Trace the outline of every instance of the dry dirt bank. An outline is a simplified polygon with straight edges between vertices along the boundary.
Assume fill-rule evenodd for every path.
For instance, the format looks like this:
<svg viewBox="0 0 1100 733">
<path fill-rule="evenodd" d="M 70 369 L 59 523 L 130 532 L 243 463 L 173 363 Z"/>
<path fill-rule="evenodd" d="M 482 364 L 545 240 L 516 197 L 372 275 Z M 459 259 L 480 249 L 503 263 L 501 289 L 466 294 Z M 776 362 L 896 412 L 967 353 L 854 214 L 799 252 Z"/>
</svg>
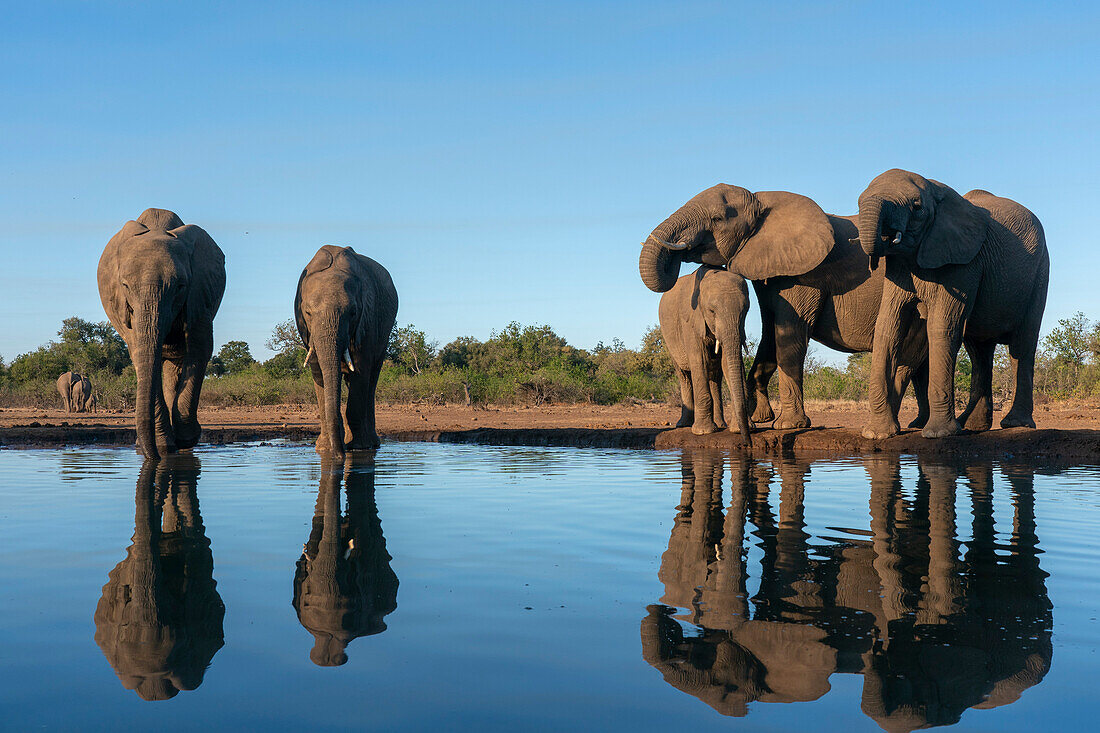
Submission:
<svg viewBox="0 0 1100 733">
<path fill-rule="evenodd" d="M 724 432 L 709 436 L 693 436 L 688 429 L 672 430 L 680 409 L 661 405 L 613 406 L 548 406 L 537 408 L 470 408 L 462 406 L 380 406 L 377 415 L 379 431 L 388 439 L 517 445 L 543 445 L 657 448 L 699 447 L 724 448 L 735 447 L 737 436 Z M 753 434 L 754 453 L 789 450 L 838 454 L 857 454 L 873 452 L 978 455 L 1001 457 L 1059 459 L 1100 462 L 1100 406 L 1081 403 L 1042 406 L 1036 412 L 1040 430 L 1001 430 L 930 441 L 911 431 L 883 441 L 869 441 L 858 435 L 867 413 L 861 403 L 811 403 L 806 408 L 816 428 L 790 431 L 762 430 Z M 0 409 L 0 447 L 31 447 L 81 444 L 128 445 L 134 442 L 133 417 L 128 413 L 67 414 L 59 410 Z M 311 442 L 317 435 L 315 409 L 301 406 L 210 408 L 203 410 L 204 442 L 214 444 L 278 438 Z M 906 424 L 914 413 L 911 405 L 904 406 L 901 423 Z"/>
</svg>

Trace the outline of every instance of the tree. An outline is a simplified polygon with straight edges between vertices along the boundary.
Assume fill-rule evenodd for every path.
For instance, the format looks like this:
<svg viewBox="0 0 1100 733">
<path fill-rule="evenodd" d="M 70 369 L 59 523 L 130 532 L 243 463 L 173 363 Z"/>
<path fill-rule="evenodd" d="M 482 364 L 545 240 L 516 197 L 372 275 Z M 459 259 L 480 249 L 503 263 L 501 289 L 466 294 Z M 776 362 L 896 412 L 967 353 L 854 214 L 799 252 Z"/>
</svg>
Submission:
<svg viewBox="0 0 1100 733">
<path fill-rule="evenodd" d="M 243 341 L 228 341 L 211 360 L 207 371 L 209 375 L 218 376 L 226 374 L 235 374 L 244 372 L 257 363 L 250 353 L 249 345 Z"/>
<path fill-rule="evenodd" d="M 389 344 L 387 350 L 387 358 L 404 366 L 414 374 L 419 375 L 428 365 L 436 355 L 437 342 L 429 342 L 424 332 L 416 329 L 414 324 L 399 328 L 395 328 L 391 333 Z"/>
<path fill-rule="evenodd" d="M 1097 351 L 1097 329 L 1080 311 L 1070 318 L 1058 320 L 1058 325 L 1043 339 L 1043 345 L 1053 360 L 1060 365 L 1070 367 L 1075 375 L 1080 367 L 1084 366 L 1086 358 Z"/>
<path fill-rule="evenodd" d="M 305 345 L 302 341 L 296 322 L 291 318 L 276 325 L 273 329 L 271 336 L 265 343 L 266 348 L 279 354 L 283 354 L 297 350 L 305 351 Z"/>
</svg>

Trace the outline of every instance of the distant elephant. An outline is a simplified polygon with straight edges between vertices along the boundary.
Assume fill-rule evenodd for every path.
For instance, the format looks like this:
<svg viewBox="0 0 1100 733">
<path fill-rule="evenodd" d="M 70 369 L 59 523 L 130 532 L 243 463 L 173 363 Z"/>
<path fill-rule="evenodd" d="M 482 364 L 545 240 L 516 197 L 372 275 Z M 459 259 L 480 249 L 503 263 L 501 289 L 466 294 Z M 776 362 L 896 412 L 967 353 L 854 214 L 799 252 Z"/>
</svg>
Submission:
<svg viewBox="0 0 1100 733">
<path fill-rule="evenodd" d="M 375 390 L 398 309 L 398 296 L 390 275 L 382 265 L 348 247 L 326 245 L 321 247 L 303 271 L 299 281 L 294 302 L 295 319 L 303 342 L 307 348 L 306 364 L 310 367 L 315 384 L 321 429 L 316 448 L 319 453 L 330 453 L 334 460 L 343 460 L 346 449 L 374 449 L 380 445 L 375 426 Z M 348 384 L 347 420 L 352 439 L 345 445 L 343 420 L 340 413 L 342 377 Z"/>
<path fill-rule="evenodd" d="M 57 381 L 57 388 L 62 398 L 63 408 L 70 413 L 75 412 L 80 413 L 86 411 L 89 406 L 94 406 L 94 399 L 90 380 L 86 377 L 74 372 L 70 371 L 61 375 Z"/>
<path fill-rule="evenodd" d="M 999 424 L 1003 427 L 1033 426 L 1033 377 L 1035 356 L 1049 278 L 1049 259 L 1042 225 L 1032 212 L 1016 202 L 977 189 L 962 196 L 945 184 L 894 168 L 875 178 L 859 198 L 859 240 L 874 269 L 880 257 L 886 257 L 886 281 L 875 328 L 870 389 L 871 423 L 862 431 L 865 437 L 882 438 L 899 432 L 897 420 L 888 408 L 895 400 L 888 377 L 898 358 L 899 347 L 919 315 L 926 320 L 928 333 L 930 418 L 922 433 L 931 439 L 957 433 L 961 429 L 955 417 L 954 376 L 958 349 L 964 341 L 973 366 L 970 397 L 960 421 L 970 430 L 986 430 L 992 425 L 992 368 L 996 344 L 1007 344 L 1015 368 L 1016 384 L 1012 407 Z"/>
<path fill-rule="evenodd" d="M 679 278 L 675 286 L 661 297 L 659 308 L 659 318 L 663 340 L 670 355 L 679 381 L 682 407 L 677 427 L 691 427 L 694 434 L 707 434 L 726 427 L 722 412 L 721 386 L 723 373 L 731 391 L 734 429 L 746 444 L 750 439 L 743 364 L 741 354 L 745 339 L 744 321 L 749 305 L 747 284 L 742 276 L 709 266 L 702 266 L 692 274 Z"/>
<path fill-rule="evenodd" d="M 224 644 L 223 624 L 225 609 L 213 578 L 213 558 L 200 513 L 196 489 L 201 466 L 195 456 L 180 455 L 159 462 L 146 459 L 141 469 L 135 496 L 135 531 L 126 557 L 110 573 L 94 615 L 95 640 L 126 689 L 132 689 L 144 700 L 167 700 L 177 695 L 180 690 L 194 690 L 200 685 L 214 655 Z"/>
<path fill-rule="evenodd" d="M 348 457 L 346 466 L 323 459 L 315 513 L 311 533 L 296 567 L 292 603 L 303 626 L 314 635 L 315 644 L 309 658 L 318 666 L 338 666 L 347 662 L 345 648 L 354 638 L 381 633 L 387 628 L 383 618 L 396 609 L 399 581 L 391 566 L 374 497 L 374 465 L 370 459 Z M 346 515 L 341 512 L 341 481 L 346 477 Z"/>
<path fill-rule="evenodd" d="M 174 212 L 149 208 L 134 221 L 128 221 L 108 243 L 98 265 L 99 295 L 108 318 L 127 344 L 137 375 L 136 404 L 137 443 L 146 459 L 196 446 L 202 431 L 196 415 L 202 383 L 213 348 L 213 322 L 225 289 L 224 253 L 201 227 L 184 224 Z"/>
<path fill-rule="evenodd" d="M 755 422 L 774 420 L 774 428 L 799 428 L 811 425 L 804 411 L 803 368 L 810 338 L 831 348 L 850 353 L 870 351 L 882 292 L 883 275 L 867 271 L 865 256 L 851 240 L 858 233 L 853 218 L 827 215 L 808 197 L 786 192 L 755 192 L 721 183 L 695 196 L 654 229 L 642 246 L 639 263 L 640 276 L 649 289 L 664 293 L 675 285 L 681 262 L 697 262 L 727 269 L 752 281 L 760 305 L 762 324 L 761 340 L 749 376 L 756 388 L 748 393 L 748 407 Z M 901 394 L 912 379 L 920 412 L 914 424 L 922 424 L 927 415 L 924 389 L 926 341 L 921 322 L 914 322 L 904 336 L 904 345 L 895 375 L 895 391 Z M 767 397 L 768 382 L 779 367 L 780 415 L 775 418 Z M 900 406 L 900 395 L 892 406 L 895 413 Z"/>
</svg>

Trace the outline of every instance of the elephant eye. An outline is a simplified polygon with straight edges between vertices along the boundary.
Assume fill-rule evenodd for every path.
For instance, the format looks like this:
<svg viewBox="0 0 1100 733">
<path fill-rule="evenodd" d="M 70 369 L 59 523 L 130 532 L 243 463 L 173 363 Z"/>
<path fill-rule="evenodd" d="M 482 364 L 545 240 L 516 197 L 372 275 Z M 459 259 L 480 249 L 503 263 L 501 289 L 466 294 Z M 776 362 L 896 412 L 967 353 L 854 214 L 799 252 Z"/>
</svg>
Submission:
<svg viewBox="0 0 1100 733">
<path fill-rule="evenodd" d="M 922 208 L 922 204 L 920 200 L 919 199 L 914 203 L 913 207 L 914 211 L 919 210 Z"/>
</svg>

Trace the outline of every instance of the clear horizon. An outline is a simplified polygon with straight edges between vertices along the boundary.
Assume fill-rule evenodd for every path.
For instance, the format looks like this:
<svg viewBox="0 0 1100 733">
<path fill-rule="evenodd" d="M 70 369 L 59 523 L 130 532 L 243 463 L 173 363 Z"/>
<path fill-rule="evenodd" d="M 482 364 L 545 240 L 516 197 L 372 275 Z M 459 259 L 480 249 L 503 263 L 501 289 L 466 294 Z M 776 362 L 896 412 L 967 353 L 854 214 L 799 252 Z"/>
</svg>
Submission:
<svg viewBox="0 0 1100 733">
<path fill-rule="evenodd" d="M 484 339 L 511 321 L 549 325 L 574 345 L 587 349 L 617 337 L 633 348 L 656 318 L 658 297 L 637 276 L 638 243 L 659 222 L 697 192 L 717 182 L 805 194 L 831 213 L 854 214 L 858 194 L 875 175 L 892 166 L 913 170 L 963 191 L 981 187 L 1019 201 L 1037 213 L 1045 228 L 1053 267 L 1043 333 L 1078 310 L 1100 319 L 1095 224 L 1087 213 L 1099 193 L 1100 7 L 986 3 L 886 7 L 871 3 L 728 6 L 722 3 L 581 3 L 539 7 L 506 3 L 306 7 L 289 3 L 191 3 L 183 7 L 72 3 L 11 4 L 5 8 L 0 149 L 8 166 L 0 186 L 0 311 L 0 353 L 6 362 L 53 339 L 65 316 L 105 321 L 96 286 L 95 267 L 109 237 L 148 206 L 167 208 L 208 230 L 227 255 L 228 286 L 215 325 L 216 344 L 243 339 L 261 360 L 273 325 L 288 318 L 300 270 L 322 243 L 347 244 L 387 266 L 400 292 L 399 325 L 414 324 L 442 345 L 461 335 Z M 833 363 L 844 357 L 817 345 L 815 355 Z M 760 332 L 754 303 L 748 331 Z"/>
</svg>

